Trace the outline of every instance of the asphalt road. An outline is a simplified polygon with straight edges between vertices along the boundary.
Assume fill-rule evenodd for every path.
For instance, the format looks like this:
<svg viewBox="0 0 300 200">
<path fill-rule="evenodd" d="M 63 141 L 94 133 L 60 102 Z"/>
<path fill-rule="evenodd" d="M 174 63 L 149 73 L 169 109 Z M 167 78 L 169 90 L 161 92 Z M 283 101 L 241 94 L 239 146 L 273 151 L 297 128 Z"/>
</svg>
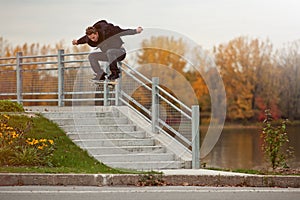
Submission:
<svg viewBox="0 0 300 200">
<path fill-rule="evenodd" d="M 239 199 L 248 200 L 255 200 L 259 199 L 270 200 L 281 200 L 285 199 L 290 200 L 296 200 L 300 199 L 300 188 L 259 188 L 237 187 L 199 187 L 187 186 L 185 187 L 181 186 L 149 187 L 102 187 L 56 186 L 17 186 L 13 187 L 0 187 L 0 200 L 41 200 L 39 199 L 47 200 L 82 200 L 80 199 L 88 200 L 93 199 L 106 200 L 142 200 L 158 199 L 161 200 L 194 200 L 198 199 L 213 200 L 219 199 L 226 200 L 235 200 Z"/>
</svg>

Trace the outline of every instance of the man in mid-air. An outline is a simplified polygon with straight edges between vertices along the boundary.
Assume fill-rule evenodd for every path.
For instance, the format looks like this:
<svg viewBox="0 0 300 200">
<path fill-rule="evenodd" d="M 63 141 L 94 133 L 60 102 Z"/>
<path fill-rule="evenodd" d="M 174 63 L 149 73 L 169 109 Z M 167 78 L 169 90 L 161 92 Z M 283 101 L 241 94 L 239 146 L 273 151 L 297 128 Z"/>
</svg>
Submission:
<svg viewBox="0 0 300 200">
<path fill-rule="evenodd" d="M 107 78 L 108 80 L 113 81 L 119 77 L 120 70 L 117 65 L 117 62 L 124 60 L 126 55 L 126 52 L 123 46 L 124 41 L 119 37 L 127 35 L 132 35 L 140 33 L 144 30 L 141 26 L 135 29 L 123 29 L 119 27 L 105 21 L 106 20 L 101 20 L 96 23 L 92 26 L 86 28 L 86 35 L 77 40 L 73 40 L 72 43 L 73 45 L 86 44 L 86 42 L 89 46 L 98 48 L 102 51 L 98 52 L 91 52 L 88 57 L 90 63 L 92 68 L 96 75 L 92 80 L 99 81 L 104 81 L 106 78 L 106 74 L 101 67 L 98 61 L 106 61 L 109 63 L 109 67 L 111 74 Z"/>
</svg>

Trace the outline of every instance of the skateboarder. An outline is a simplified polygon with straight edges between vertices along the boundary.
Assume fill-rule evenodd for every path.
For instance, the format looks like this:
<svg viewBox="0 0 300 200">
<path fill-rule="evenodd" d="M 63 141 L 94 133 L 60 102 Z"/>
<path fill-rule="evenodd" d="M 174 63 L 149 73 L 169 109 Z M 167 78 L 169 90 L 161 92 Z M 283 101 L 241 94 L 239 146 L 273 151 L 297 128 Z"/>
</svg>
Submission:
<svg viewBox="0 0 300 200">
<path fill-rule="evenodd" d="M 109 66 L 111 73 L 108 78 L 111 82 L 120 77 L 119 76 L 120 71 L 117 65 L 117 62 L 125 59 L 126 53 L 125 49 L 122 46 L 124 42 L 119 37 L 127 35 L 132 35 L 143 32 L 143 28 L 139 27 L 135 29 L 123 29 L 108 22 L 104 20 L 100 20 L 92 26 L 86 28 L 86 35 L 77 40 L 74 39 L 72 42 L 73 45 L 86 44 L 86 43 L 90 46 L 99 48 L 102 52 L 91 52 L 88 57 L 90 63 L 93 70 L 96 74 L 95 78 L 92 79 L 96 81 L 102 81 L 106 79 L 106 74 L 100 66 L 98 61 L 109 61 Z"/>
</svg>

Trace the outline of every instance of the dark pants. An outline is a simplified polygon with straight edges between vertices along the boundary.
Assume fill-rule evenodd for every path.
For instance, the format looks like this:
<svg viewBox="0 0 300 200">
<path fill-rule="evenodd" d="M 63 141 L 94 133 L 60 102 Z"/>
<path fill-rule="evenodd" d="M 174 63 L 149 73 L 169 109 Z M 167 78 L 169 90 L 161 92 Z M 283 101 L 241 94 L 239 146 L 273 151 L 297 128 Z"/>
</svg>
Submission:
<svg viewBox="0 0 300 200">
<path fill-rule="evenodd" d="M 98 61 L 106 61 L 109 63 L 109 67 L 112 74 L 117 73 L 119 73 L 119 70 L 116 62 L 124 60 L 126 56 L 126 52 L 124 48 L 119 48 L 121 49 L 110 49 L 105 52 L 93 52 L 88 55 L 88 58 L 90 63 L 93 70 L 96 74 L 101 76 L 103 73 L 104 72 L 100 65 Z"/>
</svg>

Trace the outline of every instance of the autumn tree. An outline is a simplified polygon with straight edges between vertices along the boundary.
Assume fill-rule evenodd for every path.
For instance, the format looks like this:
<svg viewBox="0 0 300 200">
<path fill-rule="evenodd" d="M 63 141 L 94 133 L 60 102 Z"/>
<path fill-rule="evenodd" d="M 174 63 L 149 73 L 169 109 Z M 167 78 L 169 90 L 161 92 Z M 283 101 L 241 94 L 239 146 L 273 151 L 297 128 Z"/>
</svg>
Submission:
<svg viewBox="0 0 300 200">
<path fill-rule="evenodd" d="M 160 36 L 162 37 L 152 37 L 148 40 L 144 40 L 142 43 L 142 47 L 138 54 L 138 63 L 140 67 L 139 70 L 150 79 L 153 77 L 160 77 L 160 84 L 170 88 L 169 89 L 180 93 L 184 92 L 184 70 L 186 66 L 186 61 L 183 56 L 186 48 L 185 44 L 181 39 L 177 39 L 166 37 Z M 185 98 L 188 99 L 189 97 Z"/>
<path fill-rule="evenodd" d="M 300 118 L 300 39 L 287 45 L 283 48 L 278 51 L 276 55 L 278 69 L 280 70 L 280 77 L 279 81 L 280 89 L 280 107 L 283 115 L 289 119 L 292 120 L 296 118 Z"/>
<path fill-rule="evenodd" d="M 189 50 L 188 54 L 189 60 L 192 65 L 185 72 L 185 76 L 190 83 L 194 91 L 197 98 L 198 104 L 201 110 L 200 115 L 201 113 L 201 122 L 207 124 L 211 121 L 211 117 L 215 118 L 219 118 L 216 113 L 212 115 L 211 99 L 214 98 L 217 100 L 213 94 L 216 88 L 212 85 L 215 80 L 215 75 L 219 76 L 219 74 L 215 74 L 214 71 L 215 66 L 214 61 L 210 55 L 210 53 L 208 50 L 204 50 L 201 46 L 197 46 Z M 211 87 L 209 91 L 208 84 L 211 83 Z M 218 111 L 219 115 L 222 113 Z"/>
<path fill-rule="evenodd" d="M 276 78 L 273 77 L 274 73 L 272 62 L 272 46 L 268 41 L 262 42 L 257 39 L 250 39 L 246 37 L 239 37 L 226 44 L 221 45 L 214 50 L 216 59 L 216 63 L 222 76 L 226 90 L 227 100 L 227 118 L 234 120 L 238 120 L 251 119 L 256 116 L 260 112 L 258 103 L 262 103 L 269 106 L 274 102 L 276 106 L 278 102 L 278 93 L 276 81 Z"/>
<path fill-rule="evenodd" d="M 145 64 L 158 64 L 162 66 L 169 67 L 175 69 L 177 72 L 182 73 L 186 65 L 186 62 L 183 57 L 184 53 L 186 49 L 186 46 L 182 39 L 175 40 L 172 36 L 171 38 L 162 36 L 158 37 L 152 37 L 148 40 L 144 40 L 141 45 L 141 50 L 138 55 L 138 62 L 140 65 Z"/>
</svg>

